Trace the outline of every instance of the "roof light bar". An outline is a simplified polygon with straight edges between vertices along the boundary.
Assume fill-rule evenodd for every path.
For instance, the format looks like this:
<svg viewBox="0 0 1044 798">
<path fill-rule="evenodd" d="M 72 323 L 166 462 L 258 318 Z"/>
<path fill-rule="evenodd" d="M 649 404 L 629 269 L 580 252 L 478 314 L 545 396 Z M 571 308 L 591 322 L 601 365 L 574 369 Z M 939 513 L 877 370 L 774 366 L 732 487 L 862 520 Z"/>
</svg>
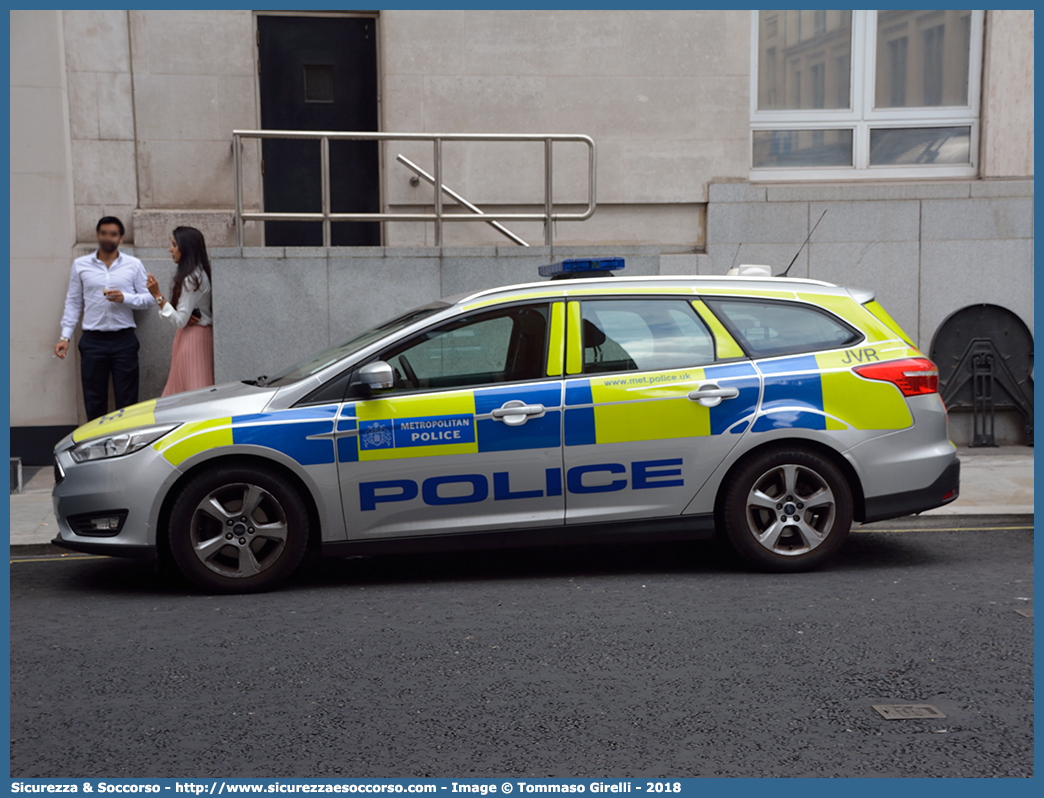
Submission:
<svg viewBox="0 0 1044 798">
<path fill-rule="evenodd" d="M 559 263 L 540 266 L 538 271 L 541 276 L 554 278 L 565 275 L 597 276 L 597 273 L 608 272 L 625 269 L 624 259 L 620 257 L 612 257 L 610 258 L 588 259 L 566 259 Z"/>
</svg>

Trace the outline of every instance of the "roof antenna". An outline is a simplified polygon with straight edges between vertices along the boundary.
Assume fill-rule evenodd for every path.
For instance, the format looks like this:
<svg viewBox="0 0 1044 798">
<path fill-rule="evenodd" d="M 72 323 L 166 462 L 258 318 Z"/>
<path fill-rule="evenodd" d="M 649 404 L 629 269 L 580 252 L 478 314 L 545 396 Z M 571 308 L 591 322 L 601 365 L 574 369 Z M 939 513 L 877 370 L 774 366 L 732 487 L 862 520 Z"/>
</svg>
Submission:
<svg viewBox="0 0 1044 798">
<path fill-rule="evenodd" d="M 742 241 L 737 247 L 732 263 L 730 266 L 729 273 L 735 265 L 736 260 L 739 252 L 742 246 Z"/>
<path fill-rule="evenodd" d="M 861 253 L 855 264 L 853 268 L 858 267 L 866 253 L 878 242 L 873 241 L 868 243 Z"/>
<path fill-rule="evenodd" d="M 796 261 L 800 253 L 811 238 L 812 235 L 827 212 L 825 209 L 823 213 L 820 217 L 816 224 L 812 229 L 805 240 L 784 272 L 774 276 L 777 277 L 786 277 L 788 274 L 790 269 Z"/>
</svg>

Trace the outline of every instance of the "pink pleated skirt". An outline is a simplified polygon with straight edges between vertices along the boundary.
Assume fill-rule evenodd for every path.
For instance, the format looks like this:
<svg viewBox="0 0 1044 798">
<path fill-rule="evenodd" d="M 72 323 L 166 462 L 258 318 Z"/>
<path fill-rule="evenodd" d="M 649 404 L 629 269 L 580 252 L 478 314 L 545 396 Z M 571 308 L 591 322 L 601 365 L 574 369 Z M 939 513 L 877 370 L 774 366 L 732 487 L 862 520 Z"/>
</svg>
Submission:
<svg viewBox="0 0 1044 798">
<path fill-rule="evenodd" d="M 212 326 L 193 325 L 176 330 L 173 342 L 170 375 L 161 396 L 165 396 L 214 385 L 213 332 Z"/>
</svg>

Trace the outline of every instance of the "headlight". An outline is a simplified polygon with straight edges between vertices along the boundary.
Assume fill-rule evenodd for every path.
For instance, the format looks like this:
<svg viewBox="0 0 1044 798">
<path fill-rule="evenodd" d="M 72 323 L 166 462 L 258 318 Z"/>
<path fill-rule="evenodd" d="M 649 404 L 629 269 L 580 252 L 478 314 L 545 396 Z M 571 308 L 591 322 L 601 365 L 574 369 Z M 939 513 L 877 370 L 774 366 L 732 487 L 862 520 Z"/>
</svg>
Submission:
<svg viewBox="0 0 1044 798">
<path fill-rule="evenodd" d="M 71 457 L 78 463 L 121 456 L 135 452 L 156 441 L 176 428 L 178 424 L 148 427 L 88 440 L 74 447 L 70 452 Z"/>
</svg>

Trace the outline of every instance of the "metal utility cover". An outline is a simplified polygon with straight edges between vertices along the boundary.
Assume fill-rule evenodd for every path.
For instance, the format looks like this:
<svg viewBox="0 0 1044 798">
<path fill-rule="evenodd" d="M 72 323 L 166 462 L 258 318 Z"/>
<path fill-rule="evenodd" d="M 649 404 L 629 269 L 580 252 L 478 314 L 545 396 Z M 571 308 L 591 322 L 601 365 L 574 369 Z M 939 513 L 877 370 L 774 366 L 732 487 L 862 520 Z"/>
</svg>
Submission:
<svg viewBox="0 0 1044 798">
<path fill-rule="evenodd" d="M 935 718 L 946 718 L 947 716 L 934 706 L 925 704 L 912 704 L 910 705 L 872 705 L 873 709 L 879 713 L 883 719 L 912 719 Z"/>
<path fill-rule="evenodd" d="M 1016 609 L 1015 612 L 1027 618 L 1034 618 L 1034 609 Z"/>
</svg>

